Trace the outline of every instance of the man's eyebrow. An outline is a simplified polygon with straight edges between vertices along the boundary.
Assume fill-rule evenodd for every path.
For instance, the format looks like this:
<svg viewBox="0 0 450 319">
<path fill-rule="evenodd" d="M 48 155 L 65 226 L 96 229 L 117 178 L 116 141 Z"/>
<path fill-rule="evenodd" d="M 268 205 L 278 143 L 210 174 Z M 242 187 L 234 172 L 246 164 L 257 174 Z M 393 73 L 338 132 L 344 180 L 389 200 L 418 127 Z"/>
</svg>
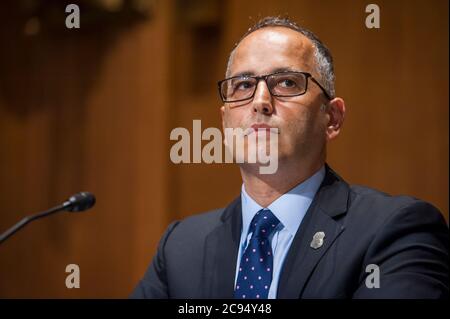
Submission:
<svg viewBox="0 0 450 319">
<path fill-rule="evenodd" d="M 280 67 L 272 70 L 268 73 L 266 74 L 270 74 L 284 72 L 300 72 L 300 71 L 294 68 L 290 67 Z M 256 74 L 255 72 L 251 71 L 241 71 L 243 72 L 239 72 L 231 76 L 231 77 L 248 76 L 255 76 Z"/>
<path fill-rule="evenodd" d="M 231 75 L 231 77 L 250 76 L 255 76 L 255 73 L 250 71 L 241 71 L 243 72 L 239 72 L 233 75 Z"/>
<path fill-rule="evenodd" d="M 290 67 L 280 67 L 282 68 L 277 68 L 271 71 L 271 73 L 289 72 L 300 72 L 300 70 Z"/>
</svg>

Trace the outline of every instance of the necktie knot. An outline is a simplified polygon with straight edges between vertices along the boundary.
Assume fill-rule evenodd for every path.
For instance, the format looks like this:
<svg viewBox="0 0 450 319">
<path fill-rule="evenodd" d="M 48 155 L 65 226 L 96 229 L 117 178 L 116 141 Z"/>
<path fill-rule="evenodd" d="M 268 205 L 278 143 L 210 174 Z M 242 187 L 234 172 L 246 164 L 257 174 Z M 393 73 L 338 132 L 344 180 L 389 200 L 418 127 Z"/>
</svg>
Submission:
<svg viewBox="0 0 450 319">
<path fill-rule="evenodd" d="M 253 233 L 252 237 L 267 238 L 273 232 L 280 222 L 276 216 L 268 209 L 259 210 L 252 220 L 249 231 Z"/>
</svg>

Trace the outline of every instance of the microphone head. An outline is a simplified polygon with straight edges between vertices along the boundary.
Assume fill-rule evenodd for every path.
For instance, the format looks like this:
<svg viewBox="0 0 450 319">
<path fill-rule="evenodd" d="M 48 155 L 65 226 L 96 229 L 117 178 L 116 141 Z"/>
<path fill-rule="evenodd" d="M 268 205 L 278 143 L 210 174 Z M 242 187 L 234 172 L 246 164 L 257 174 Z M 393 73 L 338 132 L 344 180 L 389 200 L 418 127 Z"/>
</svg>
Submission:
<svg viewBox="0 0 450 319">
<path fill-rule="evenodd" d="M 81 192 L 71 196 L 64 204 L 66 210 L 72 212 L 78 212 L 86 210 L 90 208 L 94 205 L 96 201 L 95 197 L 92 193 L 86 192 Z"/>
</svg>

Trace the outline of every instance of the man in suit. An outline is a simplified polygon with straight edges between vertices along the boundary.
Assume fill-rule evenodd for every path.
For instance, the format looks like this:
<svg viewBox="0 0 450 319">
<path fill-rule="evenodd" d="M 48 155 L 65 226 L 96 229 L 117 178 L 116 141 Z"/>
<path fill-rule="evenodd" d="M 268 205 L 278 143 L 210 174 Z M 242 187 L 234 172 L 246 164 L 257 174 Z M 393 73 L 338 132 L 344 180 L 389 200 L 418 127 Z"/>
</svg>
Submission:
<svg viewBox="0 0 450 319">
<path fill-rule="evenodd" d="M 245 161 L 239 165 L 243 181 L 241 193 L 228 207 L 192 217 L 171 224 L 161 239 L 157 252 L 147 272 L 132 294 L 132 298 L 237 298 L 254 299 L 279 298 L 446 298 L 449 292 L 448 228 L 439 211 L 431 205 L 415 198 L 404 196 L 394 197 L 362 186 L 350 186 L 326 164 L 326 144 L 338 136 L 344 119 L 345 107 L 343 99 L 335 96 L 333 63 L 330 52 L 314 34 L 287 19 L 269 17 L 260 21 L 243 36 L 230 55 L 225 80 L 219 82 L 220 94 L 224 104 L 221 108 L 223 128 L 241 128 L 252 134 L 260 134 L 261 129 L 268 133 L 268 140 L 277 133 L 278 167 L 274 174 L 260 174 L 260 164 Z M 246 150 L 250 142 L 245 139 Z"/>
</svg>

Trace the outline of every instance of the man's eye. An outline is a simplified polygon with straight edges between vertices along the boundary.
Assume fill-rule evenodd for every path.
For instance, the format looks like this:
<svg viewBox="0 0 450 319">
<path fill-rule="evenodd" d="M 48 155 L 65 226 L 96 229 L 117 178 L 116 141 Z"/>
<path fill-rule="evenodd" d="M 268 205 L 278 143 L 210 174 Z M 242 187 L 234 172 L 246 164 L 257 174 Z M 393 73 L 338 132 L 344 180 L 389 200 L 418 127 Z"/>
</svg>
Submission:
<svg viewBox="0 0 450 319">
<path fill-rule="evenodd" d="M 296 87 L 296 82 L 292 80 L 288 79 L 284 79 L 279 82 L 278 81 L 278 85 L 284 88 L 291 88 Z"/>
<path fill-rule="evenodd" d="M 239 90 L 246 90 L 250 88 L 252 88 L 253 84 L 251 82 L 247 81 L 244 81 L 236 84 L 236 89 Z"/>
</svg>

